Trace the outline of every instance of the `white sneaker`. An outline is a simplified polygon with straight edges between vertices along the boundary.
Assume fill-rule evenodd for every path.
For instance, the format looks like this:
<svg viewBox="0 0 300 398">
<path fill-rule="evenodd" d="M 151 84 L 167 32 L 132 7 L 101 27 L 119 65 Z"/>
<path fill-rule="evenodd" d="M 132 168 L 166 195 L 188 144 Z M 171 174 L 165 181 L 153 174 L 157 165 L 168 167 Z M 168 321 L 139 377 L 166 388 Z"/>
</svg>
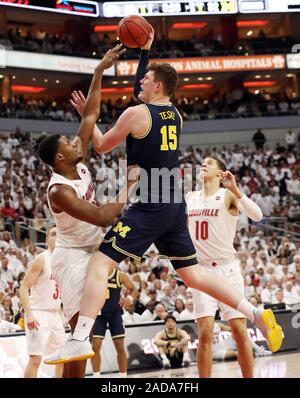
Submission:
<svg viewBox="0 0 300 398">
<path fill-rule="evenodd" d="M 93 351 L 88 337 L 83 341 L 73 339 L 67 340 L 59 349 L 59 350 L 52 354 L 45 357 L 43 363 L 52 365 L 71 362 L 76 361 L 84 360 L 92 357 L 96 354 Z"/>
<path fill-rule="evenodd" d="M 190 365 L 191 360 L 189 356 L 184 356 L 183 359 L 182 366 L 187 367 L 191 366 Z"/>
<path fill-rule="evenodd" d="M 165 357 L 166 358 L 162 358 L 162 364 L 164 369 L 167 369 L 171 367 L 171 365 L 169 359 Z"/>
<path fill-rule="evenodd" d="M 259 350 L 254 352 L 254 356 L 257 357 L 269 356 L 272 355 L 272 352 L 265 349 L 263 348 L 265 347 L 260 347 L 260 349 Z"/>
</svg>

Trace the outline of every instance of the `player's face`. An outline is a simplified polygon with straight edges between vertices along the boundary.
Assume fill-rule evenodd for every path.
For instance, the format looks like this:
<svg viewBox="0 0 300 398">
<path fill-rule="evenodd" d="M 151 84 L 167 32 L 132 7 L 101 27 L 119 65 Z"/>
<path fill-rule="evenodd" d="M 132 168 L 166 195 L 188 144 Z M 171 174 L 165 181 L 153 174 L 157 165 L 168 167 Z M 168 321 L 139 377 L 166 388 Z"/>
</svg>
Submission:
<svg viewBox="0 0 300 398">
<path fill-rule="evenodd" d="M 207 157 L 204 161 L 201 166 L 201 176 L 205 177 L 204 178 L 204 180 L 209 180 L 215 178 L 221 178 L 221 171 L 216 160 L 211 158 Z"/>
<path fill-rule="evenodd" d="M 82 160 L 82 157 L 75 144 L 69 140 L 66 136 L 62 136 L 59 140 L 59 146 L 58 155 L 62 156 L 63 160 L 68 164 L 76 164 Z"/>
<path fill-rule="evenodd" d="M 148 71 L 145 75 L 143 79 L 140 80 L 141 88 L 141 89 L 140 93 L 138 97 L 142 102 L 147 103 L 151 101 L 151 98 L 157 89 L 159 83 L 155 82 L 154 81 L 155 76 L 153 71 Z"/>
<path fill-rule="evenodd" d="M 168 319 L 166 323 L 166 326 L 168 330 L 173 330 L 176 326 L 176 324 L 173 319 Z"/>
<path fill-rule="evenodd" d="M 52 251 L 54 250 L 56 241 L 57 231 L 56 227 L 53 227 L 48 231 L 46 241 L 49 249 Z"/>
</svg>

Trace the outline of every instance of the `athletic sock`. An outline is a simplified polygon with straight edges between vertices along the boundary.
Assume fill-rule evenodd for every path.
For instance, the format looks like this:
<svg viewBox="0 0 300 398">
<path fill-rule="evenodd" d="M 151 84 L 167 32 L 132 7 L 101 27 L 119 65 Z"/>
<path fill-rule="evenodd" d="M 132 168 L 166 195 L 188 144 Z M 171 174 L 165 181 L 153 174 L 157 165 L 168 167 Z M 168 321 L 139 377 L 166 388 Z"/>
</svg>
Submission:
<svg viewBox="0 0 300 398">
<path fill-rule="evenodd" d="M 190 356 L 188 352 L 185 352 L 183 356 L 183 360 L 190 360 Z"/>
<path fill-rule="evenodd" d="M 127 372 L 121 373 L 123 372 L 119 372 L 119 377 L 122 378 L 126 378 L 127 376 Z"/>
<path fill-rule="evenodd" d="M 78 319 L 73 335 L 73 339 L 81 341 L 87 340 L 85 339 L 89 337 L 92 328 L 94 324 L 95 320 L 91 318 L 83 316 L 79 316 Z"/>
<path fill-rule="evenodd" d="M 100 371 L 98 372 L 93 372 L 93 377 L 96 378 L 100 378 Z"/>
<path fill-rule="evenodd" d="M 247 319 L 254 323 L 255 319 L 255 313 L 256 307 L 255 307 L 249 302 L 244 298 L 240 301 L 240 302 L 237 307 L 238 312 L 239 311 L 247 317 Z"/>
</svg>

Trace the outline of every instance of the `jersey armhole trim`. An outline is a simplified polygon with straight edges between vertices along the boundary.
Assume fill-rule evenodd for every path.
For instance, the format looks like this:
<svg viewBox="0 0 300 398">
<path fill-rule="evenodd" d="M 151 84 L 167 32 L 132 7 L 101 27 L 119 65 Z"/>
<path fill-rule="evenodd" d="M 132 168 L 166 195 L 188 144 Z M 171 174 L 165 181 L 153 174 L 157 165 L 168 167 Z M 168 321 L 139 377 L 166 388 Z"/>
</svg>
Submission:
<svg viewBox="0 0 300 398">
<path fill-rule="evenodd" d="M 140 139 L 144 139 L 150 132 L 152 128 L 152 117 L 148 107 L 144 104 L 142 104 L 146 110 L 147 110 L 149 119 L 148 120 L 148 126 L 143 135 L 139 136 L 133 136 L 131 133 L 132 138 L 140 140 Z"/>
<path fill-rule="evenodd" d="M 183 119 L 180 113 L 176 107 L 175 108 L 177 113 L 180 119 L 181 129 L 182 131 L 183 125 Z"/>
</svg>

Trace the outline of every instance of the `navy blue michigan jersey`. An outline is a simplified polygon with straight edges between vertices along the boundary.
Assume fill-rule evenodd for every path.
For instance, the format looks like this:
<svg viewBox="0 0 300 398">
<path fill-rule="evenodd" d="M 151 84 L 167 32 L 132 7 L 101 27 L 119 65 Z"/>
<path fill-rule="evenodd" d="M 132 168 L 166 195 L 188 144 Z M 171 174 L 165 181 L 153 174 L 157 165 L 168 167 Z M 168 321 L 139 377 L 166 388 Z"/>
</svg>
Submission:
<svg viewBox="0 0 300 398">
<path fill-rule="evenodd" d="M 152 168 L 166 168 L 171 169 L 179 166 L 178 153 L 179 142 L 182 129 L 182 118 L 175 106 L 171 104 L 167 105 L 143 104 L 148 113 L 149 119 L 149 125 L 147 130 L 143 136 L 135 138 L 130 135 L 127 138 L 126 146 L 127 154 L 127 161 L 129 165 L 136 164 L 150 172 Z"/>
<path fill-rule="evenodd" d="M 115 261 L 120 263 L 126 256 L 139 260 L 153 242 L 162 256 L 170 260 L 175 269 L 197 264 L 196 252 L 187 227 L 186 204 L 181 190 L 180 183 L 178 152 L 182 127 L 182 119 L 175 106 L 170 103 L 164 104 L 150 104 L 143 105 L 147 111 L 149 123 L 147 130 L 139 137 L 127 136 L 127 160 L 129 165 L 137 164 L 141 167 L 140 189 L 138 201 L 130 206 L 105 236 L 99 249 L 103 253 Z M 146 173 L 146 180 L 142 173 Z"/>
<path fill-rule="evenodd" d="M 182 117 L 174 105 L 170 104 L 143 104 L 148 114 L 149 126 L 143 135 L 136 138 L 131 135 L 127 137 L 126 145 L 128 165 L 138 164 L 141 168 L 140 189 L 139 193 L 141 202 L 146 203 L 167 203 L 174 201 L 174 189 L 180 190 L 180 183 L 178 151 L 179 144 L 182 127 Z M 172 174 L 166 174 L 166 178 L 157 174 L 164 169 L 167 170 L 173 170 Z M 147 173 L 147 180 L 144 179 L 143 171 Z"/>
</svg>

